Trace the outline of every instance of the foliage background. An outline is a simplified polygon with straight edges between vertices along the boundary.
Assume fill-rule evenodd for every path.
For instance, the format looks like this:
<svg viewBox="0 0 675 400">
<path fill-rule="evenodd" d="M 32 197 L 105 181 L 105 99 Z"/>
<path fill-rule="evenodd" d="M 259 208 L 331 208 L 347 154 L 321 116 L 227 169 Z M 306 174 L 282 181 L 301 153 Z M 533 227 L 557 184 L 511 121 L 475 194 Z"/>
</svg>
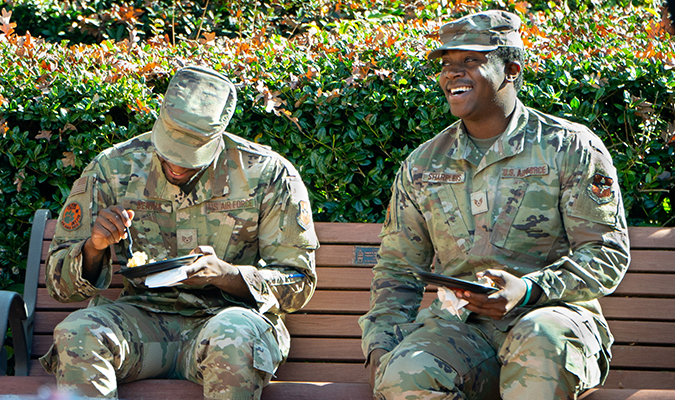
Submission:
<svg viewBox="0 0 675 400">
<path fill-rule="evenodd" d="M 571 0 L 519 2 L 500 0 L 431 1 L 355 0 L 337 1 L 256 0 L 94 1 L 14 0 L 1 4 L 0 23 L 0 215 L 5 224 L 0 232 L 0 287 L 21 292 L 33 212 L 45 207 L 57 214 L 82 168 L 101 150 L 152 128 L 169 78 L 180 66 L 195 63 L 211 66 L 229 75 L 238 87 L 239 104 L 229 131 L 272 147 L 297 166 L 310 190 L 315 220 L 382 222 L 395 170 L 410 151 L 454 121 L 436 83 L 440 65 L 426 60 L 426 52 L 438 44 L 436 33 L 442 22 L 467 13 L 492 8 L 506 9 L 521 15 L 529 60 L 525 72 L 526 84 L 520 96 L 525 104 L 588 125 L 603 139 L 615 159 L 630 225 L 675 225 L 672 209 L 675 192 L 673 165 L 675 125 L 674 76 L 675 46 L 659 4 L 654 1 L 621 1 Z"/>
</svg>

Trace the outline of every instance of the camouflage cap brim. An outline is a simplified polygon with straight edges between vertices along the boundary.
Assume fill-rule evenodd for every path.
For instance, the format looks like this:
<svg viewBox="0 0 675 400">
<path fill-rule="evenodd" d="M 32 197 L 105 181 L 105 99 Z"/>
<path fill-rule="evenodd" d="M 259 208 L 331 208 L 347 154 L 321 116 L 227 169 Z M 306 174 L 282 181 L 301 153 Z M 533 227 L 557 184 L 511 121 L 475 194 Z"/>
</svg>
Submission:
<svg viewBox="0 0 675 400">
<path fill-rule="evenodd" d="M 430 52 L 426 57 L 430 60 L 435 59 L 441 57 L 444 51 L 449 50 L 462 50 L 484 52 L 489 52 L 497 49 L 500 46 L 494 45 L 455 45 L 447 44 L 449 45 L 444 45 Z"/>
<path fill-rule="evenodd" d="M 152 141 L 158 154 L 171 163 L 181 167 L 193 169 L 203 167 L 211 163 L 224 148 L 224 141 L 222 133 L 208 142 L 204 143 L 193 137 L 194 140 L 190 140 L 191 136 L 186 132 L 179 132 L 167 127 L 160 117 L 154 124 L 152 132 Z M 169 139 L 179 135 L 183 137 L 181 141 Z"/>
</svg>

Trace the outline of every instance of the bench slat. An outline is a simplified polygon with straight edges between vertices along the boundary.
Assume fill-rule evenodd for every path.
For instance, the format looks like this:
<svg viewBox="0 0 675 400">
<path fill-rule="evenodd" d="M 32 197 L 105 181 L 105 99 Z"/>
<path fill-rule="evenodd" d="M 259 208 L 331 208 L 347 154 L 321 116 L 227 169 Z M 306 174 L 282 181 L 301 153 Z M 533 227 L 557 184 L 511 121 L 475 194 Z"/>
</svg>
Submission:
<svg viewBox="0 0 675 400">
<path fill-rule="evenodd" d="M 316 271 L 318 278 L 317 289 L 369 290 L 373 274 L 371 268 L 351 267 L 317 267 Z M 118 274 L 113 274 L 113 277 L 110 288 L 123 288 L 123 277 Z M 39 287 L 44 288 L 45 283 L 44 264 L 40 270 Z"/>
<path fill-rule="evenodd" d="M 675 321 L 675 299 L 657 299 L 643 298 L 613 297 L 605 297 L 600 299 L 600 303 L 602 307 L 604 316 L 608 319 L 639 320 L 640 321 L 652 320 L 659 321 Z"/>
<path fill-rule="evenodd" d="M 292 336 L 301 337 L 320 337 L 361 338 L 361 330 L 358 324 L 359 315 L 310 315 L 298 313 L 286 315 L 286 324 Z M 644 344 L 675 345 L 675 322 L 655 322 L 619 321 L 609 320 L 610 328 L 617 344 Z M 36 317 L 35 332 L 42 335 L 51 335 L 56 325 L 67 316 L 70 312 L 39 312 Z"/>
<path fill-rule="evenodd" d="M 366 268 L 370 268 L 376 263 L 372 259 L 372 254 L 364 260 L 364 262 L 359 263 L 357 253 L 358 249 L 368 249 L 372 252 L 378 246 L 339 245 L 322 244 L 316 253 L 316 258 L 317 266 L 337 266 L 341 267 L 356 266 Z M 675 257 L 675 251 L 647 250 L 631 250 L 632 261 L 628 272 L 658 272 L 675 273 L 675 264 L 671 262 Z M 42 247 L 41 262 L 44 263 L 48 254 L 49 240 L 45 240 Z M 44 284 L 44 266 L 42 266 L 40 283 Z"/>
<path fill-rule="evenodd" d="M 609 320 L 608 324 L 617 344 L 663 344 L 675 346 L 675 323 L 671 322 L 629 321 L 621 321 Z"/>
<path fill-rule="evenodd" d="M 580 396 L 578 400 L 673 400 L 674 392 L 664 390 L 644 389 L 592 389 Z"/>
<path fill-rule="evenodd" d="M 263 390 L 262 400 L 281 399 L 288 399 L 313 400 L 319 398 L 323 400 L 369 400 L 373 397 L 369 384 L 365 383 L 332 383 L 310 382 L 273 382 Z M 151 398 L 160 399 L 195 399 L 203 397 L 203 389 L 201 385 L 183 380 L 148 379 L 129 383 L 120 386 L 118 392 L 120 398 L 130 400 L 139 400 Z M 12 377 L 4 381 L 0 388 L 0 395 L 30 395 L 32 399 L 37 394 L 40 387 L 56 391 L 55 377 L 49 376 L 43 377 Z"/>
<path fill-rule="evenodd" d="M 359 315 L 309 315 L 296 313 L 287 315 L 285 319 L 287 327 L 292 336 L 333 337 L 343 337 L 360 338 L 361 334 L 361 330 L 357 323 Z M 70 314 L 70 311 L 52 311 L 48 312 L 38 312 L 36 315 L 34 330 L 36 334 L 45 335 L 51 335 L 56 325 L 62 321 L 66 316 Z"/>
<path fill-rule="evenodd" d="M 39 310 L 43 310 L 47 309 L 52 310 L 75 310 L 87 307 L 89 300 L 80 302 L 66 303 L 61 303 L 50 297 L 46 288 L 38 288 L 36 307 Z M 112 288 L 102 292 L 103 296 L 109 299 L 114 300 L 118 298 L 121 291 L 121 289 L 116 288 Z"/>
<path fill-rule="evenodd" d="M 355 362 L 365 362 L 361 347 L 360 340 L 356 338 L 304 338 L 292 337 L 291 342 L 291 348 L 288 361 Z M 675 347 L 649 346 L 634 346 L 616 345 L 612 347 L 613 357 L 610 367 L 619 368 L 646 368 L 675 370 Z M 33 343 L 33 354 L 39 356 L 45 354 L 51 345 L 51 336 L 35 336 Z"/>
<path fill-rule="evenodd" d="M 289 361 L 357 362 L 361 363 L 365 361 L 361 348 L 360 339 L 352 338 L 341 339 L 335 338 L 291 338 L 291 349 L 288 357 Z M 48 336 L 36 335 L 33 340 L 32 353 L 37 357 L 44 355 L 52 345 L 52 337 Z"/>
<path fill-rule="evenodd" d="M 635 273 L 628 273 L 624 278 L 614 293 L 616 295 L 630 295 L 656 297 L 675 297 L 675 274 L 657 274 Z"/>
<path fill-rule="evenodd" d="M 675 260 L 675 251 L 664 251 L 642 250 L 631 250 L 631 263 L 628 272 L 653 272 L 660 273 L 664 272 L 669 273 L 675 273 L 675 263 L 672 262 Z"/>
<path fill-rule="evenodd" d="M 625 388 L 646 389 L 666 389 L 675 390 L 675 372 L 661 371 L 643 371 L 623 370 L 610 368 L 610 373 L 603 387 L 621 389 Z"/>
<path fill-rule="evenodd" d="M 675 229 L 670 228 L 652 227 L 628 227 L 631 249 L 675 249 Z"/>
<path fill-rule="evenodd" d="M 612 351 L 613 357 L 609 368 L 638 368 L 671 370 L 675 370 L 675 347 L 639 346 L 628 346 L 621 345 L 617 346 L 612 346 Z"/>
<path fill-rule="evenodd" d="M 379 236 L 381 230 L 382 224 L 374 223 L 346 223 L 342 222 L 338 223 L 330 222 L 314 222 L 315 228 L 321 243 L 356 244 L 378 244 L 382 242 Z M 54 236 L 57 219 L 51 219 L 47 221 L 44 233 L 43 238 L 49 240 Z"/>
<path fill-rule="evenodd" d="M 333 363 L 317 362 L 287 362 L 280 367 L 276 374 L 275 381 L 298 381 L 321 382 L 340 382 L 347 383 L 352 382 L 363 383 L 367 383 L 369 379 L 369 369 L 364 368 L 363 363 L 351 363 L 337 362 Z M 30 377 L 45 377 L 54 379 L 53 375 L 48 375 L 36 358 L 30 361 Z M 0 391 L 4 386 L 0 384 Z"/>
<path fill-rule="evenodd" d="M 650 320 L 659 321 L 675 321 L 675 299 L 613 297 L 600 298 L 604 313 L 607 319 Z M 311 300 L 302 310 L 306 313 L 329 313 L 352 314 L 363 314 L 368 311 L 370 294 L 366 291 L 331 291 L 317 290 Z M 37 309 L 64 310 L 73 310 L 87 306 L 87 302 L 71 303 L 60 303 L 50 297 L 45 288 L 38 289 L 37 304 Z M 111 299 L 116 299 L 121 289 L 110 289 L 104 292 L 104 296 Z M 425 293 L 422 306 L 427 307 L 435 297 L 436 293 Z"/>
<path fill-rule="evenodd" d="M 375 263 L 372 259 L 372 254 L 364 260 L 364 262 L 359 263 L 357 253 L 358 249 L 368 249 L 372 251 L 379 246 L 342 245 L 322 244 L 316 253 L 317 266 L 339 266 L 343 267 L 352 266 L 358 266 L 367 268 L 371 268 Z M 629 272 L 660 272 L 675 273 L 675 265 L 671 262 L 675 256 L 675 251 L 647 250 L 632 250 L 631 255 L 632 259 Z M 44 263 L 48 254 L 50 240 L 44 240 L 41 255 L 41 261 Z"/>
<path fill-rule="evenodd" d="M 342 245 L 322 245 L 316 252 L 316 266 L 347 267 L 359 267 L 365 269 L 370 270 L 375 263 L 376 251 L 378 247 L 368 246 Z M 40 283 L 44 285 L 44 264 L 48 254 L 49 242 L 44 240 L 43 245 L 41 259 Z M 115 272 L 119 269 L 119 265 L 116 261 L 116 257 L 113 257 L 113 268 Z"/>
<path fill-rule="evenodd" d="M 327 363 L 305 362 L 287 362 L 278 369 L 275 381 L 339 382 L 347 382 L 367 383 L 369 378 L 369 369 L 365 369 L 362 363 Z M 667 371 L 645 371 L 623 370 L 613 367 L 610 371 L 607 381 L 603 387 L 611 389 L 622 389 L 626 388 L 641 389 L 675 390 L 675 372 Z M 31 360 L 30 368 L 31 377 L 23 378 L 29 380 L 34 377 L 45 379 L 49 382 L 54 382 L 54 377 L 46 373 L 37 360 Z M 0 390 L 4 389 L 4 384 L 0 386 Z"/>
<path fill-rule="evenodd" d="M 667 297 L 675 297 L 675 274 L 632 273 L 628 273 L 613 295 L 626 296 Z M 355 267 L 321 267 L 317 267 L 318 289 L 357 290 L 369 290 L 373 274 L 371 268 Z M 121 275 L 114 273 L 111 288 L 120 288 L 123 284 L 123 279 Z M 43 263 L 39 277 L 40 288 L 45 286 L 45 267 Z M 429 286 L 428 291 L 436 291 L 435 287 Z"/>
</svg>

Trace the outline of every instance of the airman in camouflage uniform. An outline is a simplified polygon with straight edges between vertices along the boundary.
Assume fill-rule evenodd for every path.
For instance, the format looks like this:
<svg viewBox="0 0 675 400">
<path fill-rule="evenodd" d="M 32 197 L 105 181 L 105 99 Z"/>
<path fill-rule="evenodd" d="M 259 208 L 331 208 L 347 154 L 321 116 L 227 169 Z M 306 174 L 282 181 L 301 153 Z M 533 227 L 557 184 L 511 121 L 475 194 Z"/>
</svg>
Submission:
<svg viewBox="0 0 675 400">
<path fill-rule="evenodd" d="M 630 263 L 628 234 L 616 172 L 608 152 L 601 140 L 586 127 L 527 108 L 516 98 L 521 82 L 523 44 L 518 32 L 520 21 L 516 15 L 501 11 L 487 11 L 459 19 L 441 27 L 442 46 L 429 54 L 430 59 L 442 57 L 443 66 L 439 81 L 453 114 L 461 119 L 415 150 L 403 163 L 395 179 L 388 214 L 381 234 L 382 242 L 371 288 L 371 309 L 359 321 L 363 331 L 363 350 L 376 373 L 371 379 L 377 399 L 574 399 L 581 391 L 602 383 L 607 375 L 612 338 L 597 299 L 614 291 Z M 482 277 L 490 277 L 500 290 L 489 295 L 457 290 L 457 297 L 469 303 L 454 314 L 436 300 L 427 308 L 418 310 L 425 287 L 409 270 L 432 271 L 473 282 Z"/>
<path fill-rule="evenodd" d="M 116 398 L 118 383 L 154 377 L 184 379 L 203 384 L 205 399 L 259 399 L 263 388 L 288 353 L 291 340 L 282 320 L 284 314 L 299 310 L 311 299 L 316 283 L 314 252 L 318 247 L 306 189 L 293 165 L 269 149 L 224 132 L 237 104 L 233 83 L 214 70 L 189 66 L 178 71 L 167 88 L 160 116 L 152 131 L 105 150 L 90 163 L 73 187 L 59 220 L 47 263 L 46 280 L 51 297 L 66 303 L 93 298 L 89 308 L 74 312 L 55 328 L 53 348 L 41 360 L 46 370 L 56 375 L 59 387 L 77 389 L 83 396 Z M 155 260 L 169 259 L 195 252 L 204 254 L 188 268 L 188 279 L 173 287 L 148 288 L 143 278 L 124 279 L 124 289 L 114 303 L 96 294 L 109 287 L 113 275 L 110 245 L 121 262 L 128 260 L 124 250 L 125 226 L 130 229 L 135 251 L 142 251 Z"/>
</svg>

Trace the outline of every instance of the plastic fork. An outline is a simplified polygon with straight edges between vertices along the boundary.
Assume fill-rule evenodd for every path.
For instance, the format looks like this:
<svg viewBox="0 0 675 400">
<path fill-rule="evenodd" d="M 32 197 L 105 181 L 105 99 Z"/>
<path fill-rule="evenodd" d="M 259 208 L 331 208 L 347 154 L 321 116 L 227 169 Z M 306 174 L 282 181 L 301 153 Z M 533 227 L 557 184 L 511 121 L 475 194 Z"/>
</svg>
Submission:
<svg viewBox="0 0 675 400">
<path fill-rule="evenodd" d="M 126 249 L 127 257 L 129 261 L 133 256 L 132 248 L 133 244 L 133 240 L 130 232 L 129 227 L 125 227 L 125 230 L 127 234 L 127 239 L 128 245 Z"/>
</svg>

